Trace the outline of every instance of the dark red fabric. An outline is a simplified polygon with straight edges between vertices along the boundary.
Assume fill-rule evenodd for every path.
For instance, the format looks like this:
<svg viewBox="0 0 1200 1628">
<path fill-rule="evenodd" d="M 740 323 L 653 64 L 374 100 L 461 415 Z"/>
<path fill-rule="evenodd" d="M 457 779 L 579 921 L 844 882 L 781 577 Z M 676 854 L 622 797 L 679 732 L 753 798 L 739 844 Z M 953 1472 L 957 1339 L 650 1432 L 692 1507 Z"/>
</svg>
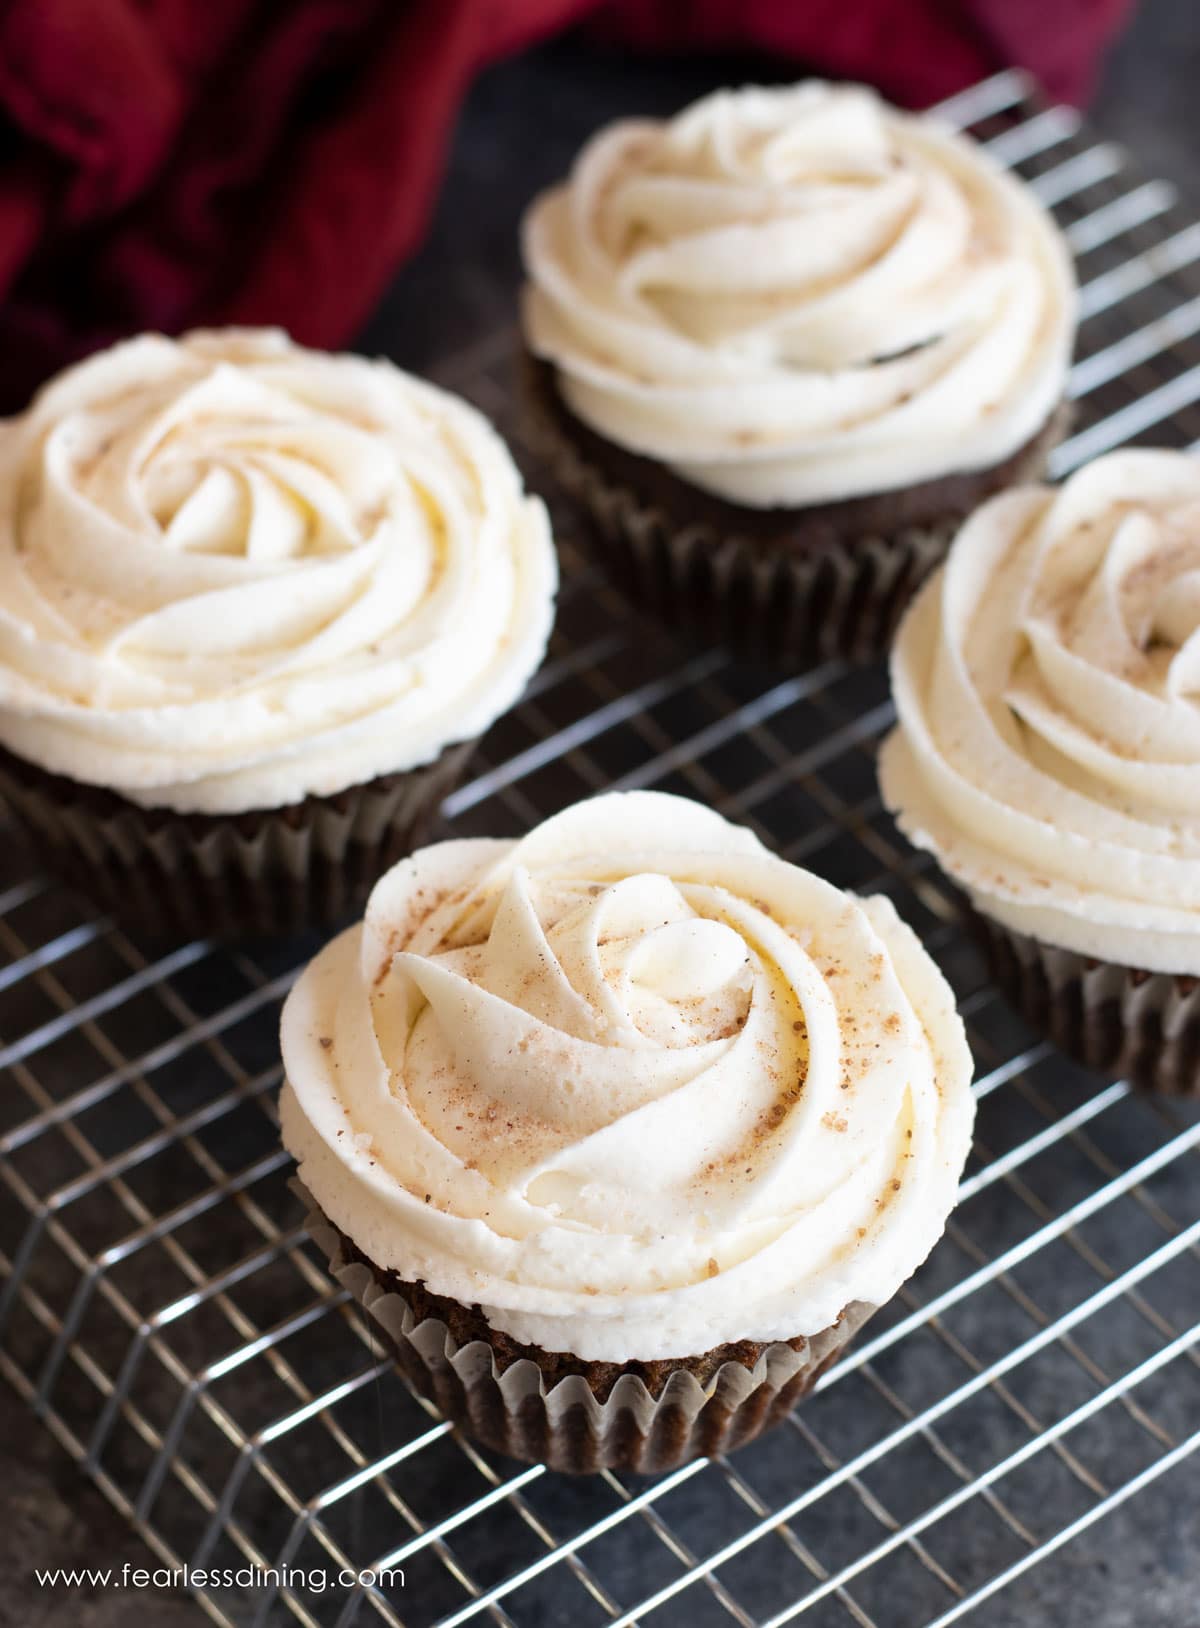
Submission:
<svg viewBox="0 0 1200 1628">
<path fill-rule="evenodd" d="M 437 189 L 448 133 L 471 78 L 484 65 L 582 20 L 607 39 L 638 49 L 758 47 L 828 73 L 873 81 L 896 100 L 921 106 L 1012 61 L 1031 67 L 1055 97 L 1082 99 L 1102 49 L 1120 25 L 1127 0 L 652 0 L 0 0 L 0 406 L 10 410 L 51 370 L 127 332 L 229 322 L 280 322 L 303 342 L 331 347 L 350 340 L 420 237 Z"/>
</svg>

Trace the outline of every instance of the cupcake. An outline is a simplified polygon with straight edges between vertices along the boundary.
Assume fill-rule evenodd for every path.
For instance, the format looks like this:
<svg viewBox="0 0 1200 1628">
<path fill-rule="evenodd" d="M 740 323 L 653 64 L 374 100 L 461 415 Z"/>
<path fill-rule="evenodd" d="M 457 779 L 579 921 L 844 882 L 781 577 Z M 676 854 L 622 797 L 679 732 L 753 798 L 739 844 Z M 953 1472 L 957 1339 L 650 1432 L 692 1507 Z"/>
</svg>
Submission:
<svg viewBox="0 0 1200 1628">
<path fill-rule="evenodd" d="M 1122 1071 L 1142 1087 L 1200 1095 L 1200 463 L 1181 452 L 1123 450 L 1086 465 L 1058 490 L 1037 486 L 995 498 L 972 517 L 902 623 L 893 656 L 892 679 L 899 721 L 881 756 L 882 796 L 910 840 L 929 851 L 971 900 L 1000 985 L 1035 1027 L 1086 1064 Z"/>
<path fill-rule="evenodd" d="M 1063 424 L 1062 402 L 1075 325 L 1075 289 L 1067 244 L 1033 194 L 963 135 L 891 108 L 865 87 L 810 84 L 717 92 L 667 121 L 622 121 L 589 141 L 566 182 L 537 198 L 523 223 L 525 380 L 529 438 L 585 512 L 598 554 L 632 598 L 677 628 L 786 668 L 834 654 L 864 659 L 885 650 L 901 610 L 969 510 L 997 490 L 1038 476 Z"/>
<path fill-rule="evenodd" d="M 781 1417 L 930 1252 L 954 1202 L 972 1125 L 971 1062 L 950 990 L 886 899 L 858 900 L 770 854 L 750 832 L 687 800 L 652 792 L 603 795 L 552 818 L 521 841 L 459 840 L 428 847 L 397 866 L 373 890 L 364 921 L 336 938 L 305 970 L 283 1010 L 281 1126 L 310 1206 L 310 1226 L 338 1278 L 370 1313 L 414 1388 L 490 1448 L 565 1470 L 661 1470 L 744 1443 Z"/>
<path fill-rule="evenodd" d="M 476 737 L 515 701 L 545 652 L 557 572 L 544 505 L 525 495 L 511 456 L 486 420 L 464 402 L 383 362 L 302 350 L 277 331 L 231 330 L 136 338 L 63 373 L 0 430 L 0 791 L 47 864 L 128 922 L 151 931 L 267 933 L 341 919 L 360 908 L 375 878 L 420 839 Z"/>
</svg>

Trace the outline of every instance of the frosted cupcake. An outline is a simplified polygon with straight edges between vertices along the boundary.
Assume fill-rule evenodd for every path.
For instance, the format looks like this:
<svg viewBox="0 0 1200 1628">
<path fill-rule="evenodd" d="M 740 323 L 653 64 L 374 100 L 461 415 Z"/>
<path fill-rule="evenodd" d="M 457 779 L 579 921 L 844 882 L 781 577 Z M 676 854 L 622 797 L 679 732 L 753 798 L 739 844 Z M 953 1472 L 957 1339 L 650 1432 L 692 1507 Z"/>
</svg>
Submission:
<svg viewBox="0 0 1200 1628">
<path fill-rule="evenodd" d="M 784 88 L 720 91 L 665 122 L 630 120 L 603 130 L 586 145 L 566 182 L 537 198 L 524 223 L 526 390 L 531 437 L 587 513 L 600 555 L 634 599 L 679 627 L 788 667 L 831 653 L 867 657 L 885 648 L 900 611 L 970 508 L 1002 487 L 1037 476 L 1056 437 L 1075 324 L 1075 287 L 1066 243 L 1032 193 L 965 137 L 889 107 L 867 88 L 813 83 Z"/>
<path fill-rule="evenodd" d="M 576 1472 L 609 1466 L 654 1471 L 739 1445 L 779 1419 L 934 1247 L 954 1200 L 972 1125 L 971 1062 L 950 990 L 886 899 L 858 900 L 769 854 L 751 833 L 684 799 L 636 792 L 603 796 L 552 818 L 521 841 L 442 842 L 403 861 L 373 891 L 364 922 L 335 939 L 304 972 L 283 1010 L 281 1128 L 313 1207 L 309 1222 L 339 1278 L 373 1315 L 413 1385 L 487 1445 Z"/>
<path fill-rule="evenodd" d="M 1035 487 L 995 499 L 972 518 L 904 621 L 893 655 L 892 678 L 900 723 L 881 754 L 883 797 L 912 841 L 929 850 L 970 897 L 989 942 L 998 981 L 1033 1023 L 1086 1063 L 1121 1070 L 1143 1085 L 1181 1093 L 1200 1093 L 1200 463 L 1181 452 L 1125 451 L 1106 456 L 1079 471 L 1059 491 Z"/>
<path fill-rule="evenodd" d="M 63 374 L 0 434 L 0 790 L 49 863 L 107 907 L 154 931 L 270 931 L 337 919 L 360 907 L 375 877 L 421 837 L 472 741 L 515 701 L 542 657 L 550 628 L 557 567 L 543 505 L 524 494 L 514 462 L 489 424 L 466 403 L 382 362 L 303 351 L 277 331 L 233 330 L 131 340 Z"/>
</svg>

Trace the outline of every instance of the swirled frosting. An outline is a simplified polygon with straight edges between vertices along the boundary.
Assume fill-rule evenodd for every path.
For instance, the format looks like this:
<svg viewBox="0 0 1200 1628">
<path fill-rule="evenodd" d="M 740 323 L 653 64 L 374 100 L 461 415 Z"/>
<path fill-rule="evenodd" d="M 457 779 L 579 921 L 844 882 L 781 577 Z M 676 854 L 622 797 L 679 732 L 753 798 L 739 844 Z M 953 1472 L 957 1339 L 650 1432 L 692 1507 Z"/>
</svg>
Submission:
<svg viewBox="0 0 1200 1628">
<path fill-rule="evenodd" d="M 900 724 L 885 745 L 880 769 L 884 798 L 913 842 L 930 849 L 985 913 L 1044 942 L 1149 971 L 1200 974 L 1200 462 L 1180 452 L 1128 451 L 1102 457 L 1073 476 L 1059 491 L 1031 487 L 992 500 L 969 521 L 903 623 L 891 669 Z"/>
<path fill-rule="evenodd" d="M 857 900 L 769 854 L 752 834 L 681 798 L 634 792 L 600 797 L 554 817 L 521 841 L 452 841 L 417 852 L 378 883 L 363 924 L 335 939 L 304 973 L 283 1011 L 283 1137 L 320 1207 L 376 1264 L 482 1310 L 493 1327 L 542 1348 L 611 1361 L 696 1355 L 728 1340 L 789 1338 L 826 1329 L 850 1301 L 884 1302 L 924 1258 L 942 1231 L 969 1143 L 971 1062 L 949 988 L 885 899 Z"/>
<path fill-rule="evenodd" d="M 628 450 L 663 462 L 695 485 L 747 506 L 803 505 L 889 490 L 1002 462 L 1042 429 L 1062 396 L 1074 330 L 1074 281 L 1064 241 L 1032 193 L 965 137 L 890 108 L 866 88 L 815 83 L 786 88 L 725 91 L 705 98 L 667 122 L 626 121 L 601 132 L 585 147 L 566 183 L 537 198 L 524 224 L 525 332 L 531 351 L 553 365 L 564 401 L 586 425 Z"/>
<path fill-rule="evenodd" d="M 113 789 L 142 804 L 219 813 L 280 806 L 430 761 L 445 745 L 475 736 L 515 700 L 543 654 L 551 621 L 556 566 L 544 507 L 524 495 L 516 466 L 490 425 L 466 403 L 383 362 L 303 351 L 278 331 L 230 330 L 134 339 L 69 370 L 43 390 L 26 413 L 0 426 L 0 743 L 46 769 Z"/>
</svg>

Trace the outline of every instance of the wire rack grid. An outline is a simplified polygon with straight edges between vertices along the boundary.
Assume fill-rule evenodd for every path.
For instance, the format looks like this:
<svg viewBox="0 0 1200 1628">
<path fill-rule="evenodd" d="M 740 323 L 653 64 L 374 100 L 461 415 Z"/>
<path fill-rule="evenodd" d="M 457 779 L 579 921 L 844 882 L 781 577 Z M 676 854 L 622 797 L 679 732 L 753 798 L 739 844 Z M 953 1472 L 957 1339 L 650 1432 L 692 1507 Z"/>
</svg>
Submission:
<svg viewBox="0 0 1200 1628">
<path fill-rule="evenodd" d="M 841 885 L 889 893 L 937 955 L 960 996 L 979 1070 L 977 1142 L 948 1234 L 925 1268 L 785 1426 L 726 1461 L 699 1462 L 653 1482 L 607 1474 L 577 1482 L 476 1450 L 407 1391 L 305 1241 L 275 1118 L 277 1008 L 312 941 L 229 951 L 203 941 L 164 951 L 139 943 L 38 874 L 15 842 L 0 851 L 0 1252 L 0 1371 L 168 1566 L 208 1570 L 197 1599 L 223 1625 L 495 1624 L 776 1628 L 785 1623 L 936 1628 L 973 1616 L 1007 1584 L 1038 1605 L 1033 1568 L 1169 1473 L 1177 1499 L 1197 1504 L 1200 1436 L 1200 1122 L 1185 1110 L 1077 1070 L 1024 1030 L 987 984 L 942 879 L 898 839 L 875 793 L 873 748 L 892 717 L 884 672 L 830 663 L 782 682 L 630 630 L 627 610 L 578 559 L 561 514 L 565 582 L 552 654 L 524 702 L 487 737 L 475 775 L 443 811 L 457 833 L 517 834 L 559 807 L 605 787 L 655 786 L 698 796 Z M 1038 106 L 1025 79 L 1010 73 L 973 88 L 943 110 L 1029 179 L 1068 232 L 1083 278 L 1081 355 L 1071 376 L 1077 427 L 1055 456 L 1055 474 L 1127 439 L 1186 446 L 1200 438 L 1200 233 L 1166 184 L 1140 178 L 1120 150 L 1089 135 L 1073 112 Z M 510 433 L 510 333 L 500 333 L 441 370 Z M 222 1580 L 223 1570 L 253 1566 L 267 1575 L 251 1590 Z M 356 1575 L 348 1587 L 322 1587 L 340 1569 Z"/>
</svg>

